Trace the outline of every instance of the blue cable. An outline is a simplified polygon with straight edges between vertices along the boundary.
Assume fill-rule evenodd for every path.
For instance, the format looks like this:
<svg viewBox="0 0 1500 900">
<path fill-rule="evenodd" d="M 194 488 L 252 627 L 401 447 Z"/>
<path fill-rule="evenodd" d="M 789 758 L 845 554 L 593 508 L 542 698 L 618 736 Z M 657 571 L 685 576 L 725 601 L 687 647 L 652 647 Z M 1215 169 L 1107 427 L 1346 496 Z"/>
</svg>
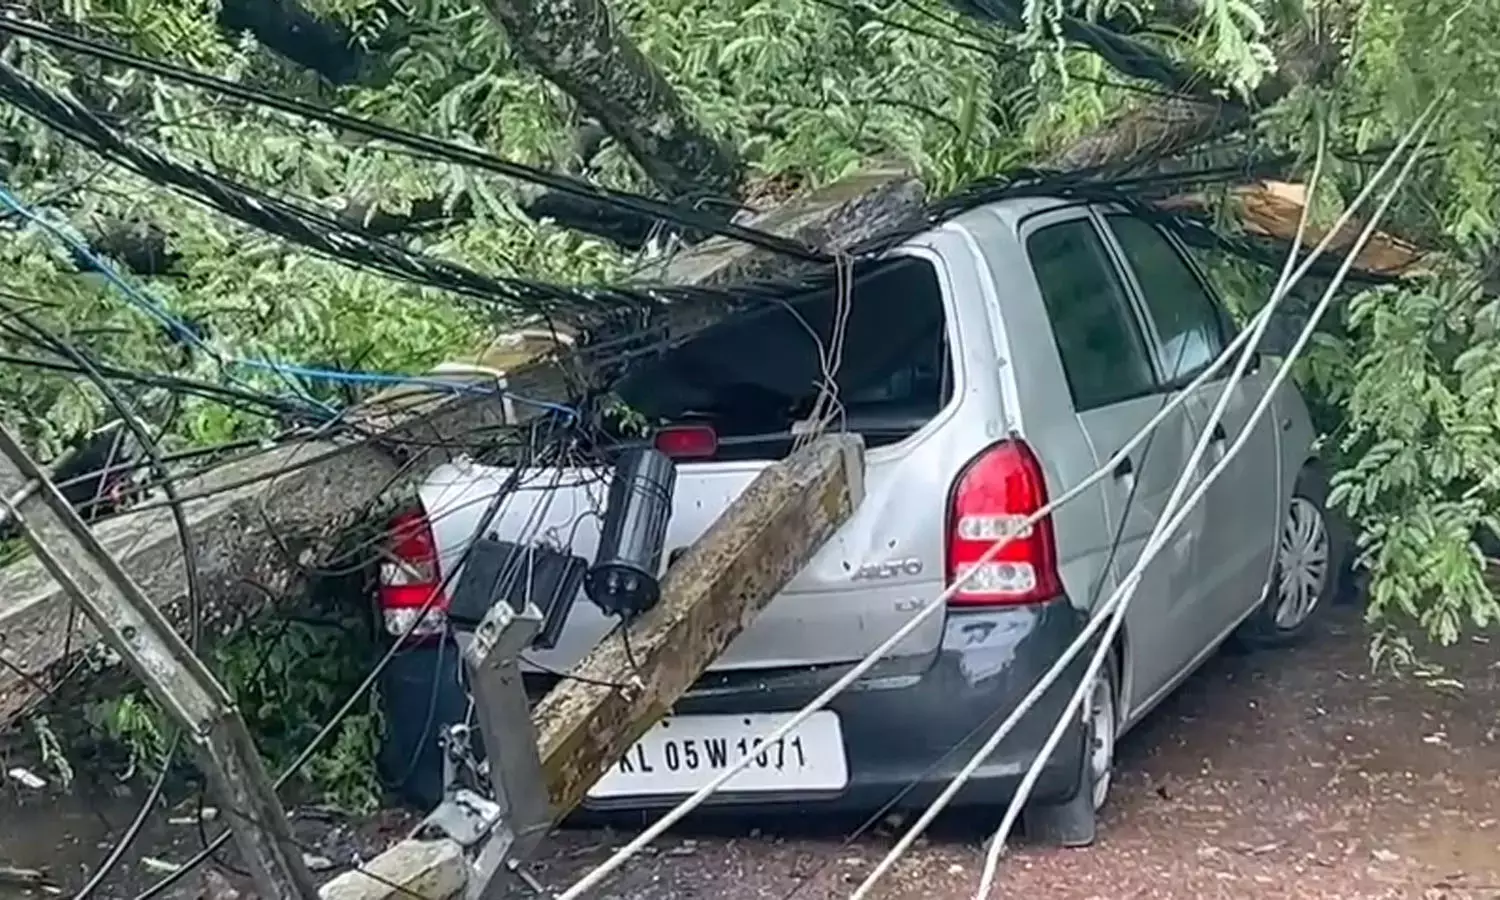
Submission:
<svg viewBox="0 0 1500 900">
<path fill-rule="evenodd" d="M 299 366 L 258 359 L 225 356 L 207 344 L 198 334 L 175 317 L 161 303 L 120 276 L 114 267 L 85 244 L 25 206 L 0 182 L 0 203 L 60 241 L 94 267 L 134 305 L 143 310 L 180 340 L 206 353 L 225 364 L 271 372 L 288 377 L 339 383 L 363 384 L 412 385 L 457 393 L 502 394 L 517 402 L 560 413 L 573 420 L 578 418 L 576 411 L 564 405 L 529 398 L 490 386 L 450 382 L 439 379 L 375 372 L 348 372 Z M 309 397 L 303 397 L 307 400 L 334 412 L 331 407 Z"/>
</svg>

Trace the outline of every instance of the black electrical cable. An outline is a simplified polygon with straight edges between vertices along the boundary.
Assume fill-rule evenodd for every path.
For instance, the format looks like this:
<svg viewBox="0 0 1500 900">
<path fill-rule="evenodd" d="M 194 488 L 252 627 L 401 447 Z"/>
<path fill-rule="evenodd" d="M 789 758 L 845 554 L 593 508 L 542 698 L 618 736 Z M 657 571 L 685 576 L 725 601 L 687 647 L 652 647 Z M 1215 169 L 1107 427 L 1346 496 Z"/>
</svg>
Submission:
<svg viewBox="0 0 1500 900">
<path fill-rule="evenodd" d="M 1088 48 L 1124 75 L 1161 84 L 1175 91 L 1216 100 L 1211 90 L 1216 86 L 1207 80 L 1201 70 L 1178 61 L 1145 43 L 1088 20 L 1065 14 L 1059 23 L 1062 36 Z M 1013 30 L 1025 30 L 1026 24 L 1021 2 L 1017 0 L 949 0 L 950 5 L 973 18 L 998 23 Z M 914 8 L 921 8 L 912 2 Z"/>
<path fill-rule="evenodd" d="M 203 173 L 178 166 L 170 170 L 197 186 L 184 188 L 198 197 L 203 192 L 233 214 L 342 259 L 349 259 L 403 277 L 411 277 L 409 251 L 391 242 L 383 243 L 350 233 L 345 224 L 314 211 L 288 206 L 284 201 Z M 1128 190 L 1161 192 L 1168 186 L 1211 183 L 1246 174 L 1244 166 L 1108 181 L 1102 168 L 1066 174 L 1021 170 L 977 183 L 931 206 L 925 223 L 904 231 L 887 234 L 855 249 L 856 253 L 868 255 L 888 248 L 919 230 L 980 204 L 1010 196 L 1065 194 L 1101 202 L 1119 202 Z M 590 308 L 601 312 L 614 303 L 616 314 L 633 309 L 650 319 L 650 311 L 663 309 L 661 301 L 686 302 L 712 300 L 748 305 L 791 292 L 813 289 L 832 277 L 831 271 L 820 271 L 793 278 L 737 285 L 731 290 L 683 287 L 654 289 L 648 292 L 607 289 L 577 291 L 513 279 L 506 283 L 479 275 L 480 285 L 440 277 L 436 283 L 443 287 L 494 298 L 497 286 L 502 294 L 514 288 L 511 301 L 523 307 L 543 311 L 558 301 L 575 310 Z M 629 357 L 652 354 L 666 343 L 666 339 L 641 347 L 649 328 L 633 336 L 634 350 L 619 358 L 605 359 L 598 348 L 583 348 L 595 370 L 624 362 Z M 350 253 L 351 241 L 365 251 L 376 250 L 387 254 L 383 259 Z M 66 101 L 33 84 L 50 103 L 66 105 Z M 431 271 L 417 277 L 433 284 Z M 122 140 L 105 130 L 106 138 Z M 88 118 L 88 110 L 73 110 Z"/>
<path fill-rule="evenodd" d="M 383 539 L 384 535 L 377 535 L 361 540 L 315 567 L 303 565 L 288 546 L 279 542 L 273 530 L 268 529 L 273 539 L 278 541 L 280 548 L 291 564 L 308 576 L 336 577 L 349 574 L 363 567 L 363 552 Z M 490 438 L 481 441 L 453 439 L 422 441 L 411 440 L 419 446 L 446 449 L 459 449 L 472 452 L 478 449 L 496 449 L 496 443 Z M 397 469 L 385 478 L 383 485 L 372 495 L 377 498 L 407 475 L 412 467 L 423 460 L 420 456 L 414 455 L 398 461 Z M 534 457 L 538 451 L 535 441 L 536 428 L 532 422 L 525 425 L 497 426 L 479 426 L 469 430 L 467 434 L 491 434 L 496 428 L 515 433 L 530 431 L 533 437 L 529 445 L 528 457 Z M 339 423 L 339 429 L 353 432 L 371 443 L 388 442 L 388 438 L 367 433 L 352 424 Z M 263 480 L 270 481 L 291 470 L 284 468 L 277 472 L 267 474 Z M 534 488 L 518 485 L 510 491 L 516 493 Z M 347 567 L 336 567 L 344 560 L 354 560 Z M 135 507 L 131 511 L 139 511 L 140 507 Z"/>
<path fill-rule="evenodd" d="M 128 370 L 104 363 L 96 363 L 97 369 L 106 379 L 165 389 L 173 392 L 192 395 L 259 416 L 278 418 L 292 418 L 307 417 L 308 409 L 301 404 L 268 394 L 255 394 L 248 391 L 180 377 Z M 86 374 L 82 368 L 63 362 L 0 352 L 0 365 L 10 365 L 73 375 Z"/>
<path fill-rule="evenodd" d="M 639 294 L 566 288 L 520 278 L 485 275 L 460 264 L 423 255 L 387 238 L 350 225 L 312 207 L 298 205 L 219 174 L 174 162 L 167 155 L 109 128 L 100 117 L 75 100 L 50 89 L 0 61 L 0 96 L 87 148 L 155 182 L 165 184 L 233 218 L 324 255 L 408 281 L 515 306 L 527 312 L 541 312 L 555 307 L 576 312 L 595 307 L 603 294 L 626 306 L 645 302 Z"/>
<path fill-rule="evenodd" d="M 87 189 L 107 170 L 112 161 L 105 159 L 85 173 L 54 189 L 47 194 L 35 200 L 34 205 L 44 207 L 60 202 L 74 194 Z M 144 132 L 151 135 L 167 127 L 181 127 L 192 120 L 206 115 L 215 110 L 210 107 L 169 119 L 146 119 Z M 19 215 L 16 210 L 0 210 L 0 223 L 7 222 Z"/>
<path fill-rule="evenodd" d="M 519 658 L 524 662 L 538 671 L 560 682 L 572 681 L 597 687 L 602 687 L 618 690 L 628 688 L 626 684 L 595 679 L 569 672 L 564 672 L 541 663 L 523 653 Z"/>
<path fill-rule="evenodd" d="M 401 130 L 276 94 L 265 92 L 183 67 L 134 54 L 95 41 L 61 32 L 38 22 L 0 17 L 0 32 L 8 32 L 49 45 L 298 116 L 312 119 L 358 134 L 428 153 L 446 159 L 652 218 L 668 220 L 685 228 L 731 238 L 771 251 L 808 261 L 825 261 L 826 256 L 795 241 L 700 214 L 696 210 L 597 185 L 584 179 L 555 174 L 451 142 Z"/>
<path fill-rule="evenodd" d="M 341 432 L 354 433 L 360 441 L 343 444 L 286 464 L 279 469 L 229 481 L 182 494 L 183 501 L 193 501 L 272 481 L 291 472 L 312 467 L 357 450 L 369 444 L 413 445 L 419 447 L 458 449 L 473 451 L 493 446 L 495 442 L 490 438 L 468 441 L 455 438 L 445 441 L 426 441 L 406 437 L 396 438 L 370 432 L 353 423 L 333 422 L 321 430 L 320 434 L 329 435 Z M 467 430 L 466 434 L 485 435 L 500 432 L 519 432 L 533 427 L 533 423 L 508 426 L 485 425 Z M 131 507 L 130 513 L 136 513 L 161 508 L 166 502 L 151 502 Z M 299 433 L 297 437 L 307 439 L 318 434 Z"/>
<path fill-rule="evenodd" d="M 17 320 L 43 340 L 55 346 L 99 391 L 119 415 L 122 422 L 140 444 L 161 481 L 182 546 L 188 601 L 190 643 L 195 649 L 200 638 L 202 585 L 192 544 L 191 534 L 183 509 L 183 501 L 177 490 L 172 474 L 154 436 L 150 434 L 138 420 L 126 399 L 119 393 L 100 369 L 87 355 L 74 348 L 25 313 L 9 307 L 4 314 Z"/>
<path fill-rule="evenodd" d="M 246 451 L 220 458 L 201 468 L 190 468 L 175 474 L 171 480 L 178 482 L 200 477 L 222 467 L 242 465 L 260 459 L 306 438 L 301 432 L 259 440 L 247 440 L 228 445 L 218 445 L 196 452 L 192 450 L 182 451 L 175 456 L 184 459 L 221 452 L 227 446 L 242 445 Z M 121 516 L 160 509 L 169 504 L 168 500 L 155 500 L 130 506 L 128 500 L 125 507 L 102 511 L 97 519 L 106 520 Z M 131 480 L 126 497 L 140 497 L 162 487 L 166 479 L 154 478 L 146 480 Z M 135 471 L 149 467 L 149 463 L 132 463 L 127 467 L 94 471 L 60 483 L 58 487 L 96 478 L 117 471 Z M 75 507 L 80 514 L 87 516 L 95 512 L 96 508 L 112 502 L 109 497 L 97 497 L 79 503 Z M 182 492 L 185 501 L 218 494 L 219 490 L 205 490 L 201 492 Z M 269 480 L 276 475 L 272 472 L 264 475 L 262 480 Z"/>
<path fill-rule="evenodd" d="M 1003 62 L 1011 62 L 1017 58 L 1016 48 L 995 39 L 973 26 L 965 27 L 956 22 L 946 20 L 914 1 L 905 4 L 941 25 L 960 32 L 964 37 L 942 34 L 934 30 L 895 19 L 872 6 L 856 3 L 845 4 L 834 0 L 813 0 L 819 4 L 853 17 L 868 19 L 890 28 L 937 41 L 944 44 L 984 55 Z M 1070 73 L 1068 78 L 1163 99 L 1197 99 L 1203 102 L 1211 102 L 1203 98 L 1175 91 L 1149 88 L 1141 85 Z"/>
<path fill-rule="evenodd" d="M 367 439 L 337 446 L 288 463 L 276 470 L 236 479 L 183 494 L 183 502 L 198 500 L 255 485 L 267 483 L 292 472 L 316 466 L 352 452 L 366 446 Z M 136 513 L 163 507 L 167 503 L 156 501 L 132 507 L 131 512 Z"/>
<path fill-rule="evenodd" d="M 295 421 L 311 419 L 316 421 L 329 418 L 327 411 L 317 409 L 307 402 L 268 394 L 243 385 L 230 386 L 178 376 L 126 369 L 99 361 L 94 361 L 95 367 L 108 378 L 118 381 L 132 382 L 141 386 L 161 388 L 180 394 L 191 394 L 260 416 L 275 415 Z M 59 338 L 26 332 L 0 321 L 0 331 L 23 343 L 66 359 Z M 11 354 L 0 354 L 0 363 L 80 375 L 80 368 L 67 361 L 45 360 Z M 18 308 L 13 304 L 3 304 L 6 309 Z M 21 298 L 5 294 L 17 300 Z"/>
<path fill-rule="evenodd" d="M 241 455 L 233 458 L 236 462 L 269 452 L 261 448 L 269 443 L 274 446 L 278 439 L 248 438 L 204 446 L 198 446 L 176 451 L 162 453 L 163 462 L 176 463 L 224 453 L 232 453 L 236 451 L 254 449 L 255 453 Z M 96 477 L 132 473 L 148 468 L 152 465 L 150 460 L 129 460 L 110 463 L 99 469 L 55 483 L 61 489 L 86 482 Z"/>
<path fill-rule="evenodd" d="M 929 204 L 924 215 L 908 227 L 891 230 L 849 249 L 857 268 L 881 266 L 880 255 L 948 219 L 988 204 L 1017 197 L 1054 197 L 1081 203 L 1125 205 L 1174 232 L 1191 244 L 1210 245 L 1264 264 L 1272 251 L 1219 233 L 1192 217 L 1158 210 L 1143 202 L 1143 198 L 1167 197 L 1192 189 L 1199 189 L 1278 171 L 1295 158 L 1288 153 L 1246 165 L 1220 166 L 1134 176 L 1108 165 L 1066 173 L 1020 168 L 980 180 Z M 744 316 L 748 310 L 764 310 L 784 304 L 786 298 L 831 289 L 838 282 L 835 267 L 825 266 L 790 277 L 735 285 L 732 290 L 677 288 L 673 302 L 728 302 Z M 586 340 L 574 353 L 581 365 L 597 373 L 615 371 L 635 360 L 656 355 L 682 339 L 683 335 L 670 333 L 661 321 L 633 321 L 623 336 Z"/>
<path fill-rule="evenodd" d="M 1099 169 L 1061 175 L 1023 171 L 1004 178 L 991 179 L 936 204 L 930 210 L 926 227 L 981 203 L 1007 196 L 1041 195 L 1067 189 L 1081 195 L 1086 185 L 1089 194 L 1102 200 L 1118 200 L 1120 191 L 1110 192 L 1104 166 Z M 735 286 L 734 290 L 677 288 L 673 289 L 655 289 L 649 292 L 597 291 L 574 292 L 571 296 L 597 308 L 606 300 L 647 309 L 661 309 L 657 301 L 726 300 L 733 302 L 754 302 L 756 294 L 768 291 L 781 293 L 803 287 L 795 281 L 782 280 L 759 284 Z M 913 233 L 909 231 L 887 235 L 857 247 L 855 252 L 868 254 L 886 249 Z M 0 28 L 41 30 L 29 36 L 47 35 L 64 42 L 80 41 L 36 24 L 0 22 Z M 330 240 L 350 237 L 346 224 L 333 220 L 339 231 L 313 235 L 325 244 Z M 446 146 L 439 142 L 437 150 L 419 145 L 418 150 L 447 159 Z M 307 235 L 307 211 L 298 211 L 302 221 L 293 216 L 293 222 Z M 1179 174 L 1171 177 L 1180 185 L 1192 182 L 1192 177 Z M 102 47 L 84 40 L 82 52 L 92 52 Z M 253 188 L 250 194 L 240 193 L 240 199 L 253 195 Z M 327 229 L 331 224 L 325 220 L 320 225 Z M 531 282 L 527 287 L 535 289 L 541 287 Z M 549 294 L 554 299 L 558 296 L 555 290 Z M 532 305 L 539 305 L 533 295 Z"/>
<path fill-rule="evenodd" d="M 113 153 L 148 178 L 166 183 L 229 215 L 327 255 L 391 275 L 477 297 L 504 302 L 544 316 L 562 310 L 587 314 L 607 325 L 611 316 L 632 320 L 647 318 L 670 303 L 695 302 L 749 304 L 790 291 L 804 291 L 831 277 L 818 271 L 738 284 L 733 287 L 657 286 L 639 289 L 623 287 L 566 287 L 523 279 L 481 275 L 449 262 L 423 257 L 386 238 L 351 230 L 347 224 L 314 209 L 299 207 L 264 192 L 205 171 L 174 163 L 163 155 L 112 132 L 91 111 L 0 63 L 0 93 L 52 126 L 99 153 Z"/>
</svg>

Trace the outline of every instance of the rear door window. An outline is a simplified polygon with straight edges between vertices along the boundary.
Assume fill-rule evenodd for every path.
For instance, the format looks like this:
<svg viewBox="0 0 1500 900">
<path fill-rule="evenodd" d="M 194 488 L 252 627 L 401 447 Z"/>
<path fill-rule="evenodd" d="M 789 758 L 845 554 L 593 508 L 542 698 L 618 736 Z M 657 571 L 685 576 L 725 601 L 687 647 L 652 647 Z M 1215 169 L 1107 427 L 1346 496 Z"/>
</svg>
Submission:
<svg viewBox="0 0 1500 900">
<path fill-rule="evenodd" d="M 897 442 L 920 430 L 946 406 L 954 393 L 943 291 L 936 269 L 923 259 L 899 258 L 857 268 L 851 285 L 786 297 L 760 298 L 760 303 L 630 367 L 615 386 L 620 400 L 649 426 L 692 422 L 711 425 L 719 439 L 719 459 L 768 459 L 783 456 L 797 436 L 823 423 L 828 429 L 859 432 L 869 448 Z"/>
<path fill-rule="evenodd" d="M 1141 289 L 1144 301 L 1160 342 L 1158 353 L 1161 371 L 1169 382 L 1191 377 L 1204 369 L 1224 350 L 1224 317 L 1203 283 L 1178 250 L 1155 225 L 1140 218 L 1125 214 L 1111 214 L 1105 217 Z"/>
<path fill-rule="evenodd" d="M 1124 285 L 1091 219 L 1082 217 L 1037 229 L 1027 238 L 1026 249 L 1052 325 L 1053 334 L 1077 412 L 1081 412 L 1151 393 L 1155 388 L 1155 378 L 1138 321 L 1130 308 Z"/>
</svg>

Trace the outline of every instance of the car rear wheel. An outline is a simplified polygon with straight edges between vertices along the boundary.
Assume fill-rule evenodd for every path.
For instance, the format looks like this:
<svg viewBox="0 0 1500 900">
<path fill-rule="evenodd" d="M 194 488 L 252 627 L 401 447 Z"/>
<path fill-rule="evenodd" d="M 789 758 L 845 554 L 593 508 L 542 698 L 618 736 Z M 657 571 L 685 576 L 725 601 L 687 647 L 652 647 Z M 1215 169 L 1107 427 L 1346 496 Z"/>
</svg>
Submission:
<svg viewBox="0 0 1500 900">
<path fill-rule="evenodd" d="M 1082 711 L 1084 744 L 1080 765 L 1079 783 L 1072 797 L 1059 803 L 1032 803 L 1024 811 L 1023 825 L 1029 837 L 1038 842 L 1067 847 L 1085 847 L 1093 844 L 1097 836 L 1098 814 L 1108 802 L 1113 781 L 1114 755 L 1119 726 L 1117 667 L 1112 657 L 1107 659 L 1088 690 Z"/>
<path fill-rule="evenodd" d="M 1344 554 L 1342 537 L 1327 509 L 1327 482 L 1314 465 L 1309 464 L 1300 473 L 1278 533 L 1273 568 L 1264 600 L 1235 633 L 1236 642 L 1248 648 L 1276 647 L 1292 644 L 1304 638 L 1314 627 L 1322 611 L 1331 604 L 1338 589 Z"/>
<path fill-rule="evenodd" d="M 1116 704 L 1116 695 L 1112 677 L 1106 677 L 1102 671 L 1100 677 L 1095 679 L 1088 702 L 1085 752 L 1087 769 L 1086 775 L 1090 789 L 1091 806 L 1096 813 L 1107 803 L 1112 786 L 1115 746 L 1119 719 Z"/>
</svg>

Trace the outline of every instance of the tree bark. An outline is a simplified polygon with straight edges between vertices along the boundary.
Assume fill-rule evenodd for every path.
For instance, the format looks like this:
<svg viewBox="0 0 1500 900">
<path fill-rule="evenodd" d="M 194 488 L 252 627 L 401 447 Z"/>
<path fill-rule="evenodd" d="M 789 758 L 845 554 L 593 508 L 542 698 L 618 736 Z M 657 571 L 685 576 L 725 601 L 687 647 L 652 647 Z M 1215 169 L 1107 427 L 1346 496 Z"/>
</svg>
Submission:
<svg viewBox="0 0 1500 900">
<path fill-rule="evenodd" d="M 1122 114 L 1102 129 L 1078 139 L 1047 158 L 1045 166 L 1062 171 L 1075 171 L 1108 165 L 1129 168 L 1149 160 L 1176 156 L 1204 143 L 1242 128 L 1250 122 L 1250 111 L 1241 104 L 1209 101 L 1192 98 L 1164 97 L 1142 104 Z"/>
<path fill-rule="evenodd" d="M 1339 49 L 1327 30 L 1321 35 L 1299 28 L 1279 37 L 1278 68 L 1267 76 L 1249 101 L 1219 99 L 1224 90 L 1204 73 L 1196 72 L 1130 35 L 1149 31 L 1153 22 L 1131 23 L 1125 32 L 1115 20 L 1096 24 L 1070 16 L 1063 31 L 1070 40 L 1092 50 L 1124 76 L 1155 82 L 1168 93 L 1128 109 L 1107 126 L 1047 156 L 1045 166 L 1068 172 L 1106 165 L 1127 169 L 1149 160 L 1169 158 L 1249 126 L 1255 110 L 1276 105 L 1299 86 L 1327 79 L 1337 69 Z M 951 5 L 966 15 L 1013 29 L 1023 26 L 1018 0 L 948 0 Z M 1160 10 L 1164 23 L 1177 30 L 1191 30 L 1200 11 L 1196 0 L 1171 0 Z M 1337 20 L 1324 23 L 1329 30 L 1340 24 Z"/>
<path fill-rule="evenodd" d="M 518 54 L 544 77 L 566 93 L 639 163 L 649 180 L 668 198 L 688 201 L 706 197 L 732 198 L 738 194 L 744 170 L 736 152 L 707 131 L 692 115 L 661 71 L 615 25 L 603 0 L 484 0 L 485 6 L 507 34 Z"/>
</svg>

